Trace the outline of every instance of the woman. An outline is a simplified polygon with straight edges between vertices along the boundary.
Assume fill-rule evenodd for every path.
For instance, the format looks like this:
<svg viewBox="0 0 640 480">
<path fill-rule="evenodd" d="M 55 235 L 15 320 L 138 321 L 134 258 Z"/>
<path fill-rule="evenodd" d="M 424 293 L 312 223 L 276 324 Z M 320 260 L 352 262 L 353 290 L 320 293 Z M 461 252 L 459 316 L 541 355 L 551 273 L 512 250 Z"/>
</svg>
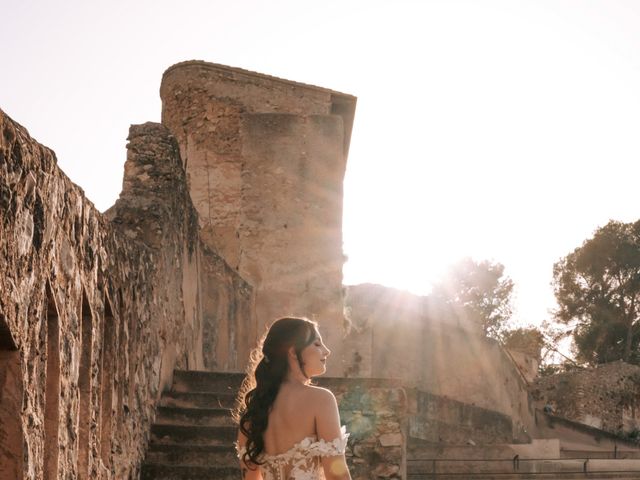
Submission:
<svg viewBox="0 0 640 480">
<path fill-rule="evenodd" d="M 237 448 L 244 480 L 351 480 L 344 456 L 348 436 L 340 426 L 337 402 L 329 390 L 311 385 L 310 379 L 326 372 L 326 361 L 331 351 L 324 345 L 316 323 L 304 318 L 287 317 L 274 321 L 258 347 L 253 353 L 247 375 L 240 390 L 234 416 L 239 425 Z"/>
</svg>

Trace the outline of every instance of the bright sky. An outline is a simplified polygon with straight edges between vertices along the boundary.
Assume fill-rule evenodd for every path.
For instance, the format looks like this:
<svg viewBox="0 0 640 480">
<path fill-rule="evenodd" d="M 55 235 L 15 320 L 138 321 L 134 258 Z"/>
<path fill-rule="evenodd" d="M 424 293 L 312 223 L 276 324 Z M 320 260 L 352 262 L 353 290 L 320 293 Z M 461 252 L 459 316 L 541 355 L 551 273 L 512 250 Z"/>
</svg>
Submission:
<svg viewBox="0 0 640 480">
<path fill-rule="evenodd" d="M 162 71 L 179 60 L 199 59 L 240 67 L 354 94 L 359 98 L 345 185 L 344 248 L 349 260 L 345 267 L 345 283 L 376 282 L 425 294 L 448 264 L 466 255 L 502 262 L 516 284 L 516 320 L 537 325 L 554 305 L 550 286 L 552 265 L 609 220 L 633 221 L 640 218 L 640 2 L 633 0 L 504 0 L 378 1 L 368 0 L 174 1 L 156 0 L 66 1 L 0 0 L 0 108 L 28 128 L 33 137 L 56 151 L 61 167 L 102 211 L 112 205 L 120 192 L 129 124 L 160 120 L 159 89 Z"/>
</svg>

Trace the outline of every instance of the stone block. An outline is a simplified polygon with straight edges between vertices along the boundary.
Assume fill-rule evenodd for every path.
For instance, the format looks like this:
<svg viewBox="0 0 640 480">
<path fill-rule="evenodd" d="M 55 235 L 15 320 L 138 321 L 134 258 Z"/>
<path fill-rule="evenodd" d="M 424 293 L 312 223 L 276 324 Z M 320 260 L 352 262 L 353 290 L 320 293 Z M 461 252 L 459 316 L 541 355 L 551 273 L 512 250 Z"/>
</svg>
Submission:
<svg viewBox="0 0 640 480">
<path fill-rule="evenodd" d="M 388 433 L 380 435 L 379 440 L 380 444 L 384 447 L 397 446 L 401 446 L 403 443 L 403 438 L 401 433 Z"/>
</svg>

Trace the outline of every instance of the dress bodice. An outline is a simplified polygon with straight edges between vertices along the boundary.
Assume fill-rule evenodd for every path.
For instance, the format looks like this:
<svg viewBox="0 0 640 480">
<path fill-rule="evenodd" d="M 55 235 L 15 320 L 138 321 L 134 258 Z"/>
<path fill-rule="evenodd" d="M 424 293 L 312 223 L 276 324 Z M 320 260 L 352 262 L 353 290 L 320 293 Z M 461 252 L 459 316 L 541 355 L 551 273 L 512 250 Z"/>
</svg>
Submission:
<svg viewBox="0 0 640 480">
<path fill-rule="evenodd" d="M 273 455 L 264 453 L 259 457 L 263 463 L 259 466 L 264 480 L 325 480 L 321 462 L 321 457 L 344 455 L 346 448 L 348 436 L 343 425 L 339 437 L 331 441 L 319 440 L 315 437 L 307 437 L 297 443 L 284 453 Z M 238 457 L 241 459 L 246 450 L 244 447 L 237 448 Z"/>
</svg>

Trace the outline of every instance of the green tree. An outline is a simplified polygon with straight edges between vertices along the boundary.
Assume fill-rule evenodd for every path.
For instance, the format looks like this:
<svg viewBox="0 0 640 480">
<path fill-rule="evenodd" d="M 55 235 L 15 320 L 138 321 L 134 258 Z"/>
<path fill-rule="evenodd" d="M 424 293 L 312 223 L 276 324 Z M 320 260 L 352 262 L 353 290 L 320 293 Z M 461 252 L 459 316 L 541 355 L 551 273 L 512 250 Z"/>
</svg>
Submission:
<svg viewBox="0 0 640 480">
<path fill-rule="evenodd" d="M 553 274 L 554 291 L 559 307 L 555 313 L 555 320 L 574 327 L 572 332 L 578 359 L 593 365 L 621 359 L 633 363 L 639 363 L 638 346 L 640 339 L 640 221 L 633 223 L 611 222 L 595 231 L 593 237 L 554 265 Z"/>
<path fill-rule="evenodd" d="M 496 339 L 500 338 L 512 313 L 511 296 L 513 289 L 513 281 L 509 278 L 504 276 L 504 268 L 503 264 L 486 261 L 477 262 L 470 258 L 464 258 L 451 267 L 441 282 L 434 286 L 432 293 L 432 297 L 450 306 L 460 314 L 479 323 L 486 335 Z"/>
<path fill-rule="evenodd" d="M 504 331 L 501 337 L 502 343 L 507 348 L 526 353 L 539 361 L 541 358 L 542 350 L 545 345 L 545 339 L 543 334 L 540 329 L 532 326 L 525 326 Z"/>
</svg>

